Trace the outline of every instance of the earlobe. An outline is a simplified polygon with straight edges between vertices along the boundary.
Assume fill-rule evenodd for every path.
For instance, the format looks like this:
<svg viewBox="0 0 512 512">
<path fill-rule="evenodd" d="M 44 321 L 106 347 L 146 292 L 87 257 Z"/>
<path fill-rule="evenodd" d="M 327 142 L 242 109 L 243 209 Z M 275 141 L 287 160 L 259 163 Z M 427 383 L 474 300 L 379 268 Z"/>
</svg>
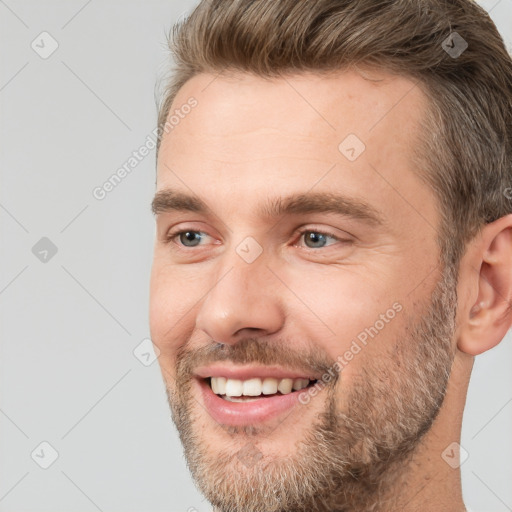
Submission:
<svg viewBox="0 0 512 512">
<path fill-rule="evenodd" d="M 480 354 L 496 346 L 504 338 L 512 323 L 512 215 L 508 215 L 486 226 L 483 230 L 480 244 L 477 249 L 479 267 L 473 266 L 472 271 L 467 274 L 476 278 L 478 291 L 476 300 L 472 303 L 467 313 L 462 313 L 465 317 L 459 333 L 458 342 L 458 349 L 472 356 Z"/>
</svg>

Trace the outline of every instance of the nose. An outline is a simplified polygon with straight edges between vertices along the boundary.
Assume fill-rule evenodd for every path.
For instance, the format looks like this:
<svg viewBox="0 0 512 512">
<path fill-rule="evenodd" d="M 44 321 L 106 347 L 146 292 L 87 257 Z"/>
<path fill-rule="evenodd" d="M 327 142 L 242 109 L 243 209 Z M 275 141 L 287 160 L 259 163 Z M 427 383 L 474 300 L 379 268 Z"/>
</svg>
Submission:
<svg viewBox="0 0 512 512">
<path fill-rule="evenodd" d="M 276 332 L 282 328 L 285 316 L 283 304 L 280 298 L 276 278 L 267 267 L 263 256 L 251 263 L 246 263 L 235 253 L 228 264 L 222 266 L 222 270 L 211 284 L 212 287 L 200 306 L 196 319 L 196 327 L 206 333 L 208 337 L 219 343 L 234 344 L 242 338 L 250 336 L 267 336 Z"/>
</svg>

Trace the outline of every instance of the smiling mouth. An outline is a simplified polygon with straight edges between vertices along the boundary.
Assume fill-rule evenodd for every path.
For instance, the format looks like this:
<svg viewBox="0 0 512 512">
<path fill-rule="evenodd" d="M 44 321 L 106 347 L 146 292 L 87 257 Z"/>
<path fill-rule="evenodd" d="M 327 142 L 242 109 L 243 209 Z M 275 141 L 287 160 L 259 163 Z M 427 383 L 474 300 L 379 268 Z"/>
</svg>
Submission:
<svg viewBox="0 0 512 512">
<path fill-rule="evenodd" d="M 300 378 L 288 378 L 278 379 L 270 377 L 264 378 L 251 378 L 246 380 L 232 379 L 224 377 L 209 377 L 204 380 L 216 395 L 225 400 L 231 402 L 248 402 L 260 400 L 271 397 L 293 393 L 312 386 L 318 381 L 316 379 Z"/>
</svg>

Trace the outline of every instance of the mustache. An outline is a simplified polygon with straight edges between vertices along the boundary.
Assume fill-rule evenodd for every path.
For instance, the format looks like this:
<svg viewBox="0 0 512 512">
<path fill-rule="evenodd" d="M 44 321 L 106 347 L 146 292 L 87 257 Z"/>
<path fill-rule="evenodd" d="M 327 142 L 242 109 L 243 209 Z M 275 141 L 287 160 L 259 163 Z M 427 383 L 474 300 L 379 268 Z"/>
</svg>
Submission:
<svg viewBox="0 0 512 512">
<path fill-rule="evenodd" d="M 259 338 L 245 338 L 233 344 L 224 344 L 213 341 L 207 345 L 196 348 L 191 348 L 188 343 L 179 349 L 177 355 L 177 376 L 189 376 L 194 373 L 195 368 L 215 363 L 227 361 L 238 364 L 256 364 L 268 366 L 280 366 L 302 371 L 306 374 L 323 375 L 337 362 L 317 346 L 311 345 L 297 347 L 290 343 L 286 344 L 275 340 L 270 341 Z"/>
</svg>

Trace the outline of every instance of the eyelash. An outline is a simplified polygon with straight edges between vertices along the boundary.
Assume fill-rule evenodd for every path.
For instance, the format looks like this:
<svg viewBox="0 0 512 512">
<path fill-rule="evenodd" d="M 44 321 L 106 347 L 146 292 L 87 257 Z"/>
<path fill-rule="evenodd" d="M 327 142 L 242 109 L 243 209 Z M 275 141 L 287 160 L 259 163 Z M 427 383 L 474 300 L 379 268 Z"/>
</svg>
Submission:
<svg viewBox="0 0 512 512">
<path fill-rule="evenodd" d="M 299 240 L 307 233 L 314 233 L 329 237 L 339 242 L 346 243 L 351 243 L 351 240 L 339 238 L 338 236 L 333 233 L 327 231 L 308 228 L 309 229 L 303 229 L 299 231 L 294 234 L 295 236 L 299 236 Z M 203 232 L 199 230 L 187 229 L 180 229 L 182 230 L 172 231 L 166 235 L 164 240 L 166 244 L 171 244 L 177 238 L 182 234 L 189 232 L 203 234 L 208 236 L 207 233 Z M 185 251 L 196 248 L 201 246 L 194 246 L 190 247 L 184 246 L 178 243 L 174 243 L 180 251 Z M 317 248 L 305 247 L 301 247 L 307 250 L 318 251 L 319 249 L 323 249 L 330 246 Z"/>
</svg>

